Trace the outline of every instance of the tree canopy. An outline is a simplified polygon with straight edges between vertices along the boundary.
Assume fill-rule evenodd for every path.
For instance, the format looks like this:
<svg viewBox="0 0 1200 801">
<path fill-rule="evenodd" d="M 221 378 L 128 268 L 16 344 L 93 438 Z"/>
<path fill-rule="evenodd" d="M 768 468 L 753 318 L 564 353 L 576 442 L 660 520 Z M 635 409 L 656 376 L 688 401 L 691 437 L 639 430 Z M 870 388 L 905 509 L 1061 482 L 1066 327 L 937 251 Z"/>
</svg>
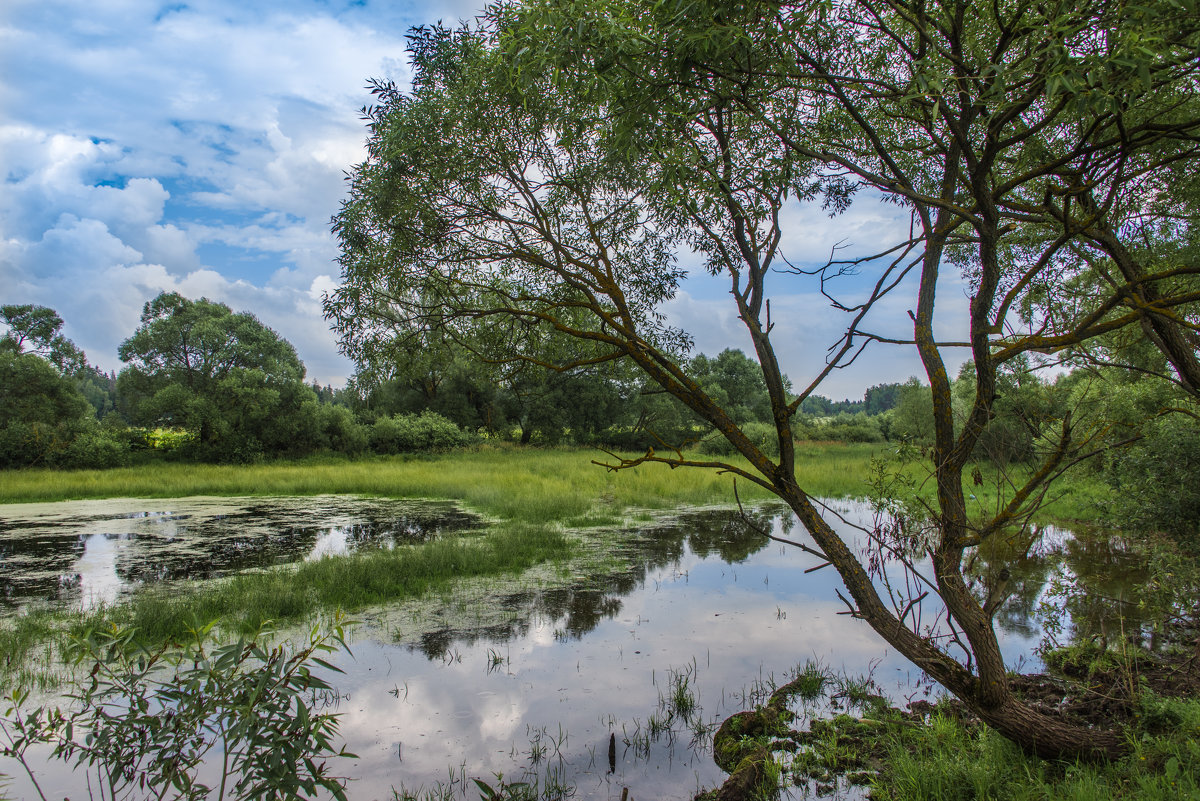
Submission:
<svg viewBox="0 0 1200 801">
<path fill-rule="evenodd" d="M 316 435 L 316 395 L 303 381 L 305 370 L 292 345 L 248 313 L 234 313 L 228 306 L 203 299 L 194 302 L 175 293 L 164 293 L 145 305 L 138 330 L 120 346 L 119 355 L 128 365 L 119 376 L 120 392 L 135 421 L 157 425 L 168 424 L 190 430 L 198 437 L 198 446 L 209 458 L 246 459 L 265 452 L 286 452 L 295 448 L 302 450 Z"/>
<path fill-rule="evenodd" d="M 102 431 L 95 418 L 111 404 L 106 388 L 100 385 L 103 374 L 88 365 L 84 353 L 61 333 L 63 319 L 51 308 L 29 304 L 0 306 L 0 320 L 8 329 L 0 339 L 0 467 L 53 466 L 84 467 L 104 467 L 122 463 L 127 455 L 127 445 Z"/>
<path fill-rule="evenodd" d="M 1198 266 L 1182 246 L 1195 222 L 1195 195 L 1175 195 L 1169 181 L 1195 175 L 1200 135 L 1200 18 L 1185 0 L 1152 0 L 1144 4 L 875 0 L 677 4 L 641 0 L 537 0 L 493 9 L 478 28 L 418 28 L 411 40 L 413 88 L 375 82 L 366 158 L 350 177 L 350 194 L 333 223 L 342 247 L 343 284 L 325 304 L 349 351 L 366 341 L 433 329 L 473 342 L 488 361 L 546 364 L 532 343 L 545 336 L 573 337 L 578 349 L 559 369 L 619 360 L 629 363 L 724 436 L 745 462 L 699 459 L 661 447 L 609 463 L 615 470 L 648 462 L 720 469 L 769 489 L 790 505 L 813 538 L 812 549 L 841 574 L 850 611 L 1002 733 L 1043 755 L 1097 756 L 1122 750 L 1118 734 L 1087 731 L 1040 713 L 1014 696 L 993 623 L 1004 589 L 968 580 L 963 568 L 970 550 L 1023 528 L 1057 475 L 1095 450 L 1097 432 L 1068 405 L 1028 420 L 1037 464 L 1006 488 L 996 509 L 970 508 L 964 471 L 994 416 L 1006 369 L 1026 358 L 1036 367 L 1118 359 L 1110 345 L 1119 332 L 1138 332 L 1163 359 L 1160 374 L 1195 395 L 1200 387 L 1195 341 Z M 820 504 L 797 483 L 791 421 L 829 373 L 853 362 L 865 347 L 911 347 L 923 363 L 929 403 L 928 466 L 937 495 L 933 505 L 867 533 L 880 559 L 906 569 L 911 581 L 889 585 L 822 516 Z M 675 255 L 685 248 L 702 255 L 707 271 L 724 278 L 752 346 L 777 448 L 749 436 L 729 400 L 701 382 L 684 356 L 692 340 L 660 313 L 685 274 Z M 869 257 L 802 269 L 781 252 L 787 207 L 805 199 L 838 213 L 863 194 L 882 197 L 908 213 L 911 233 Z M 821 367 L 793 394 L 780 368 L 770 301 L 783 271 L 810 276 L 845 323 Z M 956 278 L 970 295 L 966 316 L 945 314 L 938 288 Z M 949 350 L 970 354 L 974 380 L 958 393 L 945 365 Z M 883 302 L 910 310 L 910 331 L 897 333 L 882 315 Z M 839 297 L 839 276 L 867 271 L 869 291 Z M 923 629 L 913 609 L 923 603 L 941 622 Z"/>
<path fill-rule="evenodd" d="M 86 356 L 72 341 L 60 333 L 65 321 L 52 309 L 44 306 L 29 304 L 12 304 L 0 306 L 0 320 L 8 329 L 0 341 L 0 350 L 32 353 L 45 358 L 65 373 L 72 374 L 82 371 L 87 365 Z"/>
</svg>

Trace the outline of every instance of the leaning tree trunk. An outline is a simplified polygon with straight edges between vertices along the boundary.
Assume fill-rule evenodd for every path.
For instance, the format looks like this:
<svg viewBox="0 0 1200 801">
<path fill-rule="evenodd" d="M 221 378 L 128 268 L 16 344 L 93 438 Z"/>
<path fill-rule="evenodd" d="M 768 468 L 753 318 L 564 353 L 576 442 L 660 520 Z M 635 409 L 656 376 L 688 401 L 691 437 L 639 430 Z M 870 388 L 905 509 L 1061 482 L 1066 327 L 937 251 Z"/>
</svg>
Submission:
<svg viewBox="0 0 1200 801">
<path fill-rule="evenodd" d="M 937 567 L 944 601 L 972 647 L 976 667 L 973 672 L 900 621 L 894 611 L 883 603 L 866 570 L 851 549 L 822 517 L 806 495 L 793 484 L 781 493 L 832 565 L 837 569 L 855 604 L 854 616 L 863 619 L 890 645 L 952 693 L 981 720 L 1029 752 L 1044 758 L 1097 760 L 1119 757 L 1128 749 L 1124 737 L 1117 731 L 1089 729 L 1042 712 L 1014 696 L 990 619 L 963 583 L 958 561 Z"/>
</svg>

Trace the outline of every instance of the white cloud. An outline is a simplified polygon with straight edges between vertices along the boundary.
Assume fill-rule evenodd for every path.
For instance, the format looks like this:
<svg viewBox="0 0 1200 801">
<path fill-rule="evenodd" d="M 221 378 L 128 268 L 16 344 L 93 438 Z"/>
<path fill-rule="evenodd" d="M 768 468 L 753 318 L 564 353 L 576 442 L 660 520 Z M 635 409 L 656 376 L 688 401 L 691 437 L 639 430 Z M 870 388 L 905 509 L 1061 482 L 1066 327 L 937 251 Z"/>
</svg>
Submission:
<svg viewBox="0 0 1200 801">
<path fill-rule="evenodd" d="M 135 328 L 141 305 L 161 290 L 201 295 L 252 311 L 296 345 L 313 378 L 337 383 L 350 372 L 320 314 L 320 295 L 335 286 L 337 247 L 327 225 L 344 194 L 343 172 L 361 159 L 365 131 L 357 110 L 371 100 L 363 85 L 368 77 L 407 78 L 404 36 L 409 25 L 474 17 L 481 3 L 463 0 L 417 6 L 368 6 L 210 0 L 169 7 L 143 0 L 15 2 L 0 29 L 0 97 L 11 114 L 0 130 L 0 167 L 6 183 L 0 197 L 0 268 L 5 302 L 37 302 L 56 307 L 67 322 L 67 330 L 99 365 L 117 368 L 116 347 Z M 833 221 L 817 205 L 796 205 L 786 210 L 783 248 L 795 264 L 822 263 L 840 241 L 843 256 L 860 256 L 908 233 L 904 211 L 865 195 Z M 775 338 L 785 369 L 799 386 L 821 368 L 827 346 L 841 334 L 839 318 L 811 284 L 783 276 L 772 307 Z M 723 288 L 715 299 L 704 282 L 688 284 L 665 311 L 695 336 L 698 351 L 750 346 Z M 826 395 L 857 397 L 868 384 L 922 373 L 910 350 L 872 347 L 854 369 L 831 376 Z M 881 333 L 906 333 L 909 303 L 898 298 L 882 303 L 869 324 Z M 962 290 L 948 284 L 942 296 L 950 317 L 962 306 Z M 862 281 L 850 281 L 849 291 L 862 292 Z"/>
<path fill-rule="evenodd" d="M 194 297 L 205 296 L 254 313 L 294 343 L 315 379 L 339 384 L 350 371 L 320 313 L 321 292 L 332 288 L 337 250 L 327 226 L 344 193 L 343 172 L 361 158 L 365 132 L 357 109 L 370 100 L 363 83 L 371 76 L 405 79 L 404 36 L 410 24 L 473 14 L 474 3 L 404 10 L 297 3 L 200 2 L 171 8 L 140 0 L 88 2 L 9 3 L 2 28 L 3 98 L 10 120 L 0 128 L 0 163 L 6 184 L 0 198 L 0 266 L 5 302 L 37 302 L 55 307 L 66 320 L 66 329 L 100 366 L 117 368 L 116 346 L 135 329 L 142 304 L 160 291 L 175 290 Z"/>
<path fill-rule="evenodd" d="M 780 248 L 794 266 L 810 269 L 827 261 L 836 246 L 839 260 L 872 255 L 907 239 L 909 220 L 903 209 L 863 196 L 844 214 L 831 218 L 815 204 L 793 204 L 781 215 L 784 233 Z M 830 347 L 841 340 L 853 316 L 837 309 L 822 293 L 819 277 L 776 273 L 769 276 L 771 339 L 781 366 L 799 392 L 824 370 Z M 725 348 L 737 348 L 753 356 L 751 341 L 723 279 L 703 278 L 687 283 L 664 308 L 670 322 L 693 335 L 696 352 L 714 355 Z M 830 373 L 815 392 L 835 399 L 860 399 L 866 387 L 926 375 L 914 346 L 871 343 L 850 366 Z M 912 339 L 914 326 L 908 312 L 916 308 L 916 275 L 912 275 L 879 301 L 859 326 L 860 331 L 896 339 Z M 965 339 L 968 303 L 963 284 L 955 269 L 949 266 L 939 282 L 935 334 L 943 340 Z M 847 306 L 866 300 L 883 266 L 867 264 L 825 284 L 825 290 Z M 952 376 L 968 355 L 965 350 L 949 349 L 944 356 Z"/>
<path fill-rule="evenodd" d="M 884 202 L 878 195 L 865 193 L 857 197 L 845 212 L 832 217 L 816 203 L 792 204 L 784 208 L 781 214 L 781 224 L 784 233 L 780 245 L 781 251 L 796 265 L 811 265 L 822 264 L 831 259 L 861 258 L 881 251 L 908 238 L 909 214 L 903 208 Z"/>
</svg>

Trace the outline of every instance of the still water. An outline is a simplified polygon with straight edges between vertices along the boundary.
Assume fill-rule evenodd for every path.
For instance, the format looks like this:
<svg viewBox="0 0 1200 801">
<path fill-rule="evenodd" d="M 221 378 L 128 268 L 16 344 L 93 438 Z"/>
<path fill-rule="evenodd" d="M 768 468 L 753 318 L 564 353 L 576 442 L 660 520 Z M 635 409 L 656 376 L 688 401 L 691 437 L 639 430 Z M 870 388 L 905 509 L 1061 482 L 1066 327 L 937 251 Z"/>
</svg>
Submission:
<svg viewBox="0 0 1200 801">
<path fill-rule="evenodd" d="M 255 498 L 118 499 L 40 504 L 0 505 L 0 603 L 11 607 L 40 602 L 78 605 L 85 609 L 112 602 L 142 584 L 184 579 L 208 579 L 239 571 L 373 548 L 389 548 L 480 527 L 480 520 L 449 503 L 404 501 L 338 496 Z"/>
<path fill-rule="evenodd" d="M 863 622 L 850 619 L 836 593 L 842 586 L 832 569 L 811 570 L 821 562 L 799 549 L 768 541 L 762 530 L 806 543 L 807 536 L 783 510 L 764 507 L 744 517 L 734 509 L 693 510 L 602 537 L 606 558 L 510 578 L 461 585 L 447 595 L 367 613 L 338 664 L 346 671 L 320 703 L 341 716 L 341 736 L 359 758 L 341 765 L 352 799 L 392 799 L 394 790 L 445 787 L 464 798 L 479 798 L 473 778 L 560 782 L 574 787 L 576 798 L 619 799 L 626 788 L 634 799 L 686 799 L 724 779 L 711 757 L 708 733 L 728 715 L 765 700 L 763 693 L 809 659 L 851 676 L 871 675 L 881 691 L 899 702 L 934 691 L 909 665 L 886 647 Z M 479 525 L 477 520 L 447 505 L 342 498 L 92 502 L 0 508 L 6 551 L 0 566 L 17 584 L 8 601 L 48 596 L 82 604 L 117 597 L 132 584 L 189 575 L 204 576 L 366 547 L 385 547 Z M 1034 652 L 1040 635 L 1033 612 L 1058 561 L 1031 559 L 1014 581 L 1014 593 L 998 617 L 1009 664 L 1037 667 Z M 679 682 L 685 682 L 699 709 L 687 720 L 671 719 L 664 702 Z M 870 522 L 870 510 L 855 502 L 834 502 L 835 524 L 855 540 L 850 524 Z M 79 792 L 79 779 L 50 769 L 41 779 L 51 798 Z M 39 565 L 36 580 L 9 562 L 12 555 Z M 35 552 L 15 548 L 22 532 L 44 544 Z M 1059 531 L 1046 537 L 1057 554 L 1071 538 Z M 57 536 L 61 553 L 52 562 L 50 541 Z M 104 581 L 86 578 L 95 562 Z"/>
</svg>

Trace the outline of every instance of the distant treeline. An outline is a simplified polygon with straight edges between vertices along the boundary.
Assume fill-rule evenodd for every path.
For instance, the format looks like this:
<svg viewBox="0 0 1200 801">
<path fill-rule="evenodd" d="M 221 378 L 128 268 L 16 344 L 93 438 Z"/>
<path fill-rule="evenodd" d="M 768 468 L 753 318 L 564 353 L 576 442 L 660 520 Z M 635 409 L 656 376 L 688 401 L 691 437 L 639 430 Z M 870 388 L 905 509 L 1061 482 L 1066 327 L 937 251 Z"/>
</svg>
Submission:
<svg viewBox="0 0 1200 801">
<path fill-rule="evenodd" d="M 353 455 L 370 451 L 385 454 L 457 447 L 488 438 L 531 444 L 571 443 L 630 449 L 695 444 L 710 451 L 724 448 L 687 408 L 614 363 L 563 372 L 532 365 L 525 369 L 497 371 L 448 344 L 424 348 L 410 358 L 394 356 L 387 370 L 363 370 L 343 389 L 304 382 L 305 368 L 289 343 L 248 313 L 235 313 L 225 305 L 166 293 L 145 305 L 140 324 L 118 351 L 126 366 L 119 374 L 100 371 L 60 332 L 64 322 L 51 308 L 11 304 L 0 308 L 0 466 L 106 467 L 150 457 L 239 462 L 328 451 Z M 793 423 L 797 437 L 870 442 L 917 432 L 903 422 L 904 384 L 873 386 L 860 401 L 807 397 Z M 769 438 L 770 410 L 758 365 L 739 350 L 727 350 L 714 357 L 701 354 L 688 361 L 695 379 L 741 424 Z"/>
<path fill-rule="evenodd" d="M 488 440 L 540 445 L 575 444 L 625 450 L 692 446 L 709 455 L 732 456 L 732 446 L 675 399 L 615 360 L 559 371 L 550 347 L 544 364 L 499 369 L 479 360 L 465 347 L 431 339 L 407 352 L 374 353 L 344 389 L 309 384 L 293 346 L 250 314 L 233 312 L 226 305 L 167 293 L 146 304 L 139 325 L 118 351 L 126 365 L 119 374 L 101 372 L 60 332 L 64 322 L 51 308 L 8 304 L 0 312 L 0 467 L 104 468 L 155 459 L 238 462 L 321 453 L 388 454 L 457 448 Z M 1200 457 L 1200 439 L 1179 415 L 1145 423 L 1146 410 L 1175 403 L 1120 375 L 1081 368 L 1048 382 L 1019 365 L 1002 375 L 993 411 L 973 456 L 999 464 L 1029 462 L 1047 447 L 1044 432 L 1067 421 L 1096 442 L 1096 466 L 1114 486 L 1157 501 L 1137 507 L 1152 510 L 1154 526 L 1188 525 L 1200 515 L 1200 491 L 1187 491 Z M 933 441 L 933 421 L 930 388 L 913 379 L 870 387 L 859 401 L 806 397 L 790 423 L 797 440 L 909 444 L 919 453 Z M 697 355 L 684 362 L 695 380 L 766 453 L 777 453 L 778 439 L 759 365 L 739 350 L 726 350 L 715 356 Z M 954 381 L 957 419 L 965 421 L 976 378 L 968 363 Z"/>
</svg>

